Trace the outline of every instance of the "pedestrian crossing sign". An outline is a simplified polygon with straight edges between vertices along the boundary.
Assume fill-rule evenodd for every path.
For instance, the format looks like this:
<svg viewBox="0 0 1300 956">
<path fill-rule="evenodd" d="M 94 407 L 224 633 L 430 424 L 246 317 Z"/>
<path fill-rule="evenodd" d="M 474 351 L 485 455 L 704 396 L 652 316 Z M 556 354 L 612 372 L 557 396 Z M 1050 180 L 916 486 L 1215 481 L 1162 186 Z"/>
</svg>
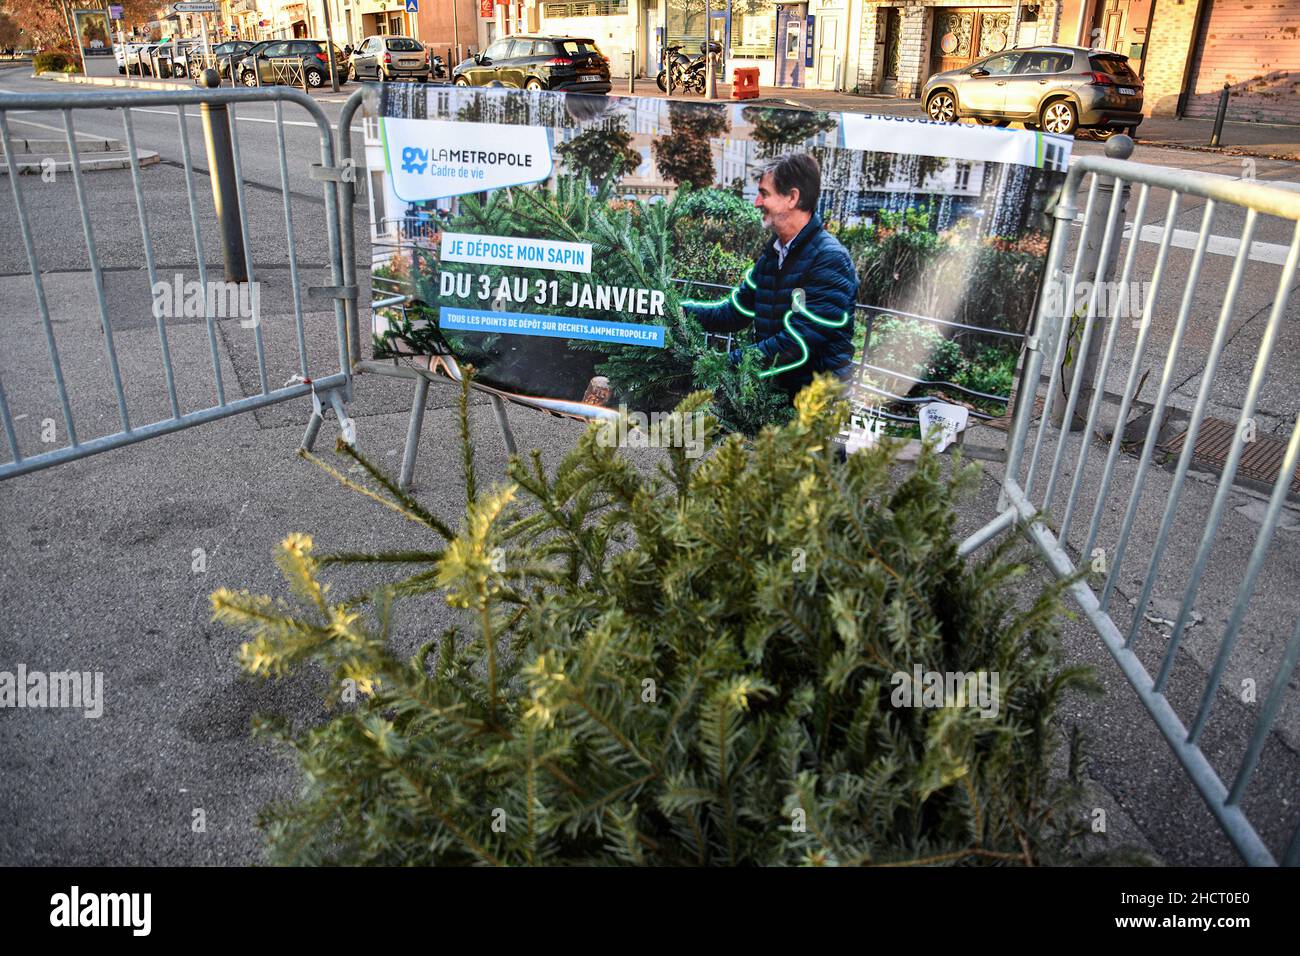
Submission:
<svg viewBox="0 0 1300 956">
<path fill-rule="evenodd" d="M 408 13 L 418 13 L 418 0 L 405 0 L 405 11 Z"/>
</svg>

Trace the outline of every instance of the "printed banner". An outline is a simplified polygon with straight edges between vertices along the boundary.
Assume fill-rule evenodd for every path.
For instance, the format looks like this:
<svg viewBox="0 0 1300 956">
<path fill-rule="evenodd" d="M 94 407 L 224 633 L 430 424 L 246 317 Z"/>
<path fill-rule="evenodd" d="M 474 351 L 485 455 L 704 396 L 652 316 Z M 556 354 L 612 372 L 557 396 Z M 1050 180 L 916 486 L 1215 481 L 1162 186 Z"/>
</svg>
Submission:
<svg viewBox="0 0 1300 956">
<path fill-rule="evenodd" d="M 113 53 L 108 10 L 100 9 L 93 10 L 74 10 L 73 14 L 80 45 L 84 54 L 88 56 L 109 55 Z"/>
<path fill-rule="evenodd" d="M 534 407 L 585 418 L 668 411 L 693 390 L 711 390 L 724 426 L 749 433 L 790 416 L 793 396 L 820 371 L 849 384 L 856 430 L 920 436 L 923 423 L 947 443 L 967 425 L 1005 418 L 1020 349 L 1042 282 L 1050 228 L 1045 212 L 1063 183 L 1072 139 L 1048 134 L 746 104 L 488 89 L 392 85 L 376 91 L 379 122 L 366 128 L 373 230 L 374 356 L 452 369 L 471 363 L 481 384 Z"/>
</svg>

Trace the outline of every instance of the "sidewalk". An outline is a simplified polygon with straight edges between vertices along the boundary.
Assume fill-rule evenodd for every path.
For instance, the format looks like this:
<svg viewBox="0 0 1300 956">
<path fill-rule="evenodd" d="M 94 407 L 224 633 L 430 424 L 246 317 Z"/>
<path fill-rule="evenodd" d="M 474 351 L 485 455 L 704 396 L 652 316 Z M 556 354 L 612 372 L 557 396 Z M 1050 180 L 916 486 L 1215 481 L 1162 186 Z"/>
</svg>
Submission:
<svg viewBox="0 0 1300 956">
<path fill-rule="evenodd" d="M 1300 127 L 1241 122 L 1225 122 L 1221 138 L 1223 147 L 1208 147 L 1213 128 L 1213 121 L 1187 118 L 1179 120 L 1168 117 L 1148 117 L 1139 128 L 1138 140 L 1147 145 L 1300 162 Z M 908 99 L 878 94 L 855 94 L 838 91 L 760 87 L 760 100 L 784 100 L 814 109 L 885 115 L 924 117 L 919 99 Z M 652 79 L 637 78 L 635 95 L 649 97 L 665 97 Z M 611 93 L 625 95 L 629 90 L 627 77 L 615 77 Z M 730 98 L 731 83 L 718 83 L 718 99 Z M 701 101 L 698 95 L 674 95 L 674 99 Z"/>
<path fill-rule="evenodd" d="M 32 79 L 54 81 L 73 85 L 144 89 L 149 90 L 192 90 L 199 89 L 198 85 L 190 79 L 170 79 L 117 75 L 90 75 L 47 72 L 40 74 L 32 74 Z M 355 89 L 359 88 L 359 84 L 345 84 L 335 93 L 325 86 L 319 89 L 305 91 L 310 95 L 329 102 L 343 102 Z M 245 88 L 237 85 L 232 86 L 228 80 L 222 82 L 222 88 Z M 290 88 L 302 90 L 295 86 Z"/>
</svg>

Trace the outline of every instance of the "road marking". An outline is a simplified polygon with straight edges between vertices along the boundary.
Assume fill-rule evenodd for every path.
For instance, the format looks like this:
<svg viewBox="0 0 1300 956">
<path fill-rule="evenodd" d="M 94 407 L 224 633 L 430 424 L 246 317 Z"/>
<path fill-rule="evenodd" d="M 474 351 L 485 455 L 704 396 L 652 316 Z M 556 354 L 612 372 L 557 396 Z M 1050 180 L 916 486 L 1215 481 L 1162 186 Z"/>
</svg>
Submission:
<svg viewBox="0 0 1300 956">
<path fill-rule="evenodd" d="M 1273 264 L 1283 264 L 1290 248 L 1286 245 L 1256 241 L 1251 244 L 1248 257 L 1250 261 Z M 1239 251 L 1241 243 L 1239 237 L 1210 235 L 1205 250 L 1210 254 L 1235 257 Z M 1195 249 L 1199 240 L 1199 232 L 1190 230 L 1174 229 L 1170 246 L 1186 249 Z M 1142 242 L 1157 244 L 1161 242 L 1165 231 L 1162 226 L 1146 225 L 1141 230 L 1140 238 Z M 1127 239 L 1132 233 L 1132 223 L 1127 221 L 1124 234 Z"/>
<path fill-rule="evenodd" d="M 278 121 L 274 119 L 244 116 L 236 112 L 236 120 L 240 122 L 246 122 L 274 124 Z M 177 111 L 173 110 L 156 109 L 137 107 L 131 107 L 132 111 L 137 112 L 151 113 L 175 116 Z M 306 127 L 315 129 L 319 128 L 316 122 L 284 120 L 284 126 Z M 363 134 L 364 130 L 356 127 L 351 127 L 350 132 L 358 135 Z M 201 118 L 199 113 L 189 112 L 185 114 L 188 118 Z"/>
<path fill-rule="evenodd" d="M 1289 252 L 1289 245 L 1253 241 L 1248 256 L 1250 261 L 1272 264 L 1283 264 Z M 1210 235 L 1206 245 L 1207 254 L 1235 257 L 1240 249 L 1240 238 L 1216 235 Z M 1174 229 L 1170 243 L 1171 247 L 1195 250 L 1199 240 L 1199 231 Z M 1165 227 L 1157 225 L 1145 225 L 1142 229 L 1139 238 L 1143 243 L 1160 244 L 1163 240 Z M 1122 238 L 1131 238 L 1133 222 L 1126 221 Z M 1073 225 L 1079 228 L 1083 223 L 1081 218 L 1074 220 Z"/>
<path fill-rule="evenodd" d="M 14 119 L 12 122 L 19 123 L 57 132 L 67 135 L 65 127 L 39 123 L 31 120 Z M 74 130 L 76 137 L 98 140 L 103 140 L 108 137 Z M 31 111 L 10 111 L 10 113 L 25 112 L 33 112 Z"/>
</svg>

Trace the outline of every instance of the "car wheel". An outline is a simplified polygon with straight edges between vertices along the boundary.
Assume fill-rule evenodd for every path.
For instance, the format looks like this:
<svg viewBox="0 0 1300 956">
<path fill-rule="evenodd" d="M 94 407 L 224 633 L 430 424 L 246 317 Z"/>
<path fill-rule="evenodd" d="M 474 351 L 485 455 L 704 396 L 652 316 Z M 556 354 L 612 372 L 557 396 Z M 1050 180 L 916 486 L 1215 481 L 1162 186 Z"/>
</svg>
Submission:
<svg viewBox="0 0 1300 956">
<path fill-rule="evenodd" d="M 525 84 L 525 89 L 532 91 L 540 91 L 545 90 L 545 86 L 538 78 L 529 78 Z"/>
<path fill-rule="evenodd" d="M 982 126 L 994 126 L 1000 128 L 1004 128 L 1009 126 L 1010 121 L 1006 120 L 1001 120 L 988 117 L 975 116 L 976 123 Z"/>
<path fill-rule="evenodd" d="M 1057 100 L 1047 105 L 1043 110 L 1041 116 L 1041 126 L 1047 132 L 1065 135 L 1072 135 L 1078 126 L 1078 117 L 1077 110 L 1069 100 Z"/>
<path fill-rule="evenodd" d="M 258 85 L 256 76 L 253 71 L 249 70 L 242 73 L 241 81 L 245 87 L 255 87 Z"/>
<path fill-rule="evenodd" d="M 455 85 L 459 87 L 468 87 L 470 84 L 468 78 L 463 75 L 460 75 L 455 78 Z"/>
<path fill-rule="evenodd" d="M 318 71 L 314 70 L 308 70 L 305 75 L 306 81 L 308 86 L 314 88 L 320 87 L 324 81 L 324 75 Z"/>
<path fill-rule="evenodd" d="M 658 74 L 656 80 L 658 88 L 662 92 L 667 92 L 666 79 L 665 71 L 661 70 Z"/>
<path fill-rule="evenodd" d="M 957 117 L 956 105 L 952 95 L 946 92 L 938 92 L 929 99 L 926 105 L 926 111 L 929 118 L 934 121 L 950 123 L 956 121 Z"/>
</svg>

